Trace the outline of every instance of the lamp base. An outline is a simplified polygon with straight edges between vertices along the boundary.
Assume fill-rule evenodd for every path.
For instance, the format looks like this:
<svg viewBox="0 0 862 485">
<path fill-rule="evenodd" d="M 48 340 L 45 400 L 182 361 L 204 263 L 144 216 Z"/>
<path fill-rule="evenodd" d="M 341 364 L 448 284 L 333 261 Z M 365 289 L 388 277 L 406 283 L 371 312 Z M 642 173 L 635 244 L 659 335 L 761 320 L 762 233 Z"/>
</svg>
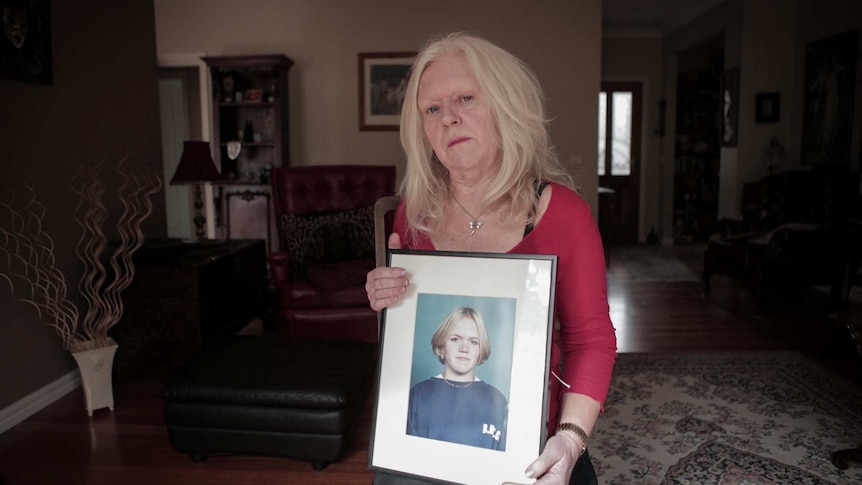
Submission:
<svg viewBox="0 0 862 485">
<path fill-rule="evenodd" d="M 201 185 L 197 184 L 195 187 L 195 195 L 194 206 L 196 213 L 193 221 L 196 227 L 195 233 L 199 239 L 203 239 L 205 235 L 205 229 L 206 219 L 202 212 L 203 204 L 201 192 Z"/>
</svg>

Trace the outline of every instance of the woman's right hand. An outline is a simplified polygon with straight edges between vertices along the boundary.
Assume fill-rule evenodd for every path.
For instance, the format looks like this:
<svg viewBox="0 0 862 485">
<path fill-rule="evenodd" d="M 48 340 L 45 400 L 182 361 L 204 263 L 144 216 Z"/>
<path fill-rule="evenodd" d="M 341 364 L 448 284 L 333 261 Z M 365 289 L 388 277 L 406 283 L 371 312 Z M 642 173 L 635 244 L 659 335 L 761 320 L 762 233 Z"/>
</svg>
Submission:
<svg viewBox="0 0 862 485">
<path fill-rule="evenodd" d="M 397 300 L 399 296 L 406 292 L 408 284 L 405 270 L 401 268 L 397 268 L 381 266 L 376 268 L 368 273 L 365 287 L 371 308 L 376 311 L 380 311 L 394 304 Z M 396 233 L 392 233 L 389 238 L 388 245 L 389 249 L 401 249 L 400 236 Z"/>
</svg>

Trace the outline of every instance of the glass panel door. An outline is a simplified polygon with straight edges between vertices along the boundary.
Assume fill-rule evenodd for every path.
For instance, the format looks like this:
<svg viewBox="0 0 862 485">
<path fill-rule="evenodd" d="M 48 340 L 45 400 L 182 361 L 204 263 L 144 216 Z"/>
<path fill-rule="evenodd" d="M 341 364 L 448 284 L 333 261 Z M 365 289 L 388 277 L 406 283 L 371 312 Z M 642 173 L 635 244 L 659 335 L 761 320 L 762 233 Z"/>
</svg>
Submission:
<svg viewBox="0 0 862 485">
<path fill-rule="evenodd" d="M 603 83 L 599 98 L 598 157 L 597 172 L 599 176 L 599 224 L 603 239 L 606 245 L 636 244 L 638 240 L 639 176 L 638 160 L 640 151 L 641 104 L 642 88 L 641 83 Z"/>
</svg>

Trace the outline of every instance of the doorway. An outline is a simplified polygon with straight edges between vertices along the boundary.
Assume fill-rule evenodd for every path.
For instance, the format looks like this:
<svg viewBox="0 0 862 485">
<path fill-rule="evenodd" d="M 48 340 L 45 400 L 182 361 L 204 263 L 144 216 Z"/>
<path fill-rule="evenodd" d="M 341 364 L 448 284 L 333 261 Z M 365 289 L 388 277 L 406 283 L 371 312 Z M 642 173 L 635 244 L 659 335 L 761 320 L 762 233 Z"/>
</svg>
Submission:
<svg viewBox="0 0 862 485">
<path fill-rule="evenodd" d="M 598 176 L 599 182 L 599 227 L 605 246 L 633 245 L 638 243 L 639 223 L 640 168 L 642 109 L 642 84 L 637 82 L 603 82 L 599 96 Z"/>
<path fill-rule="evenodd" d="M 191 195 L 195 187 L 182 185 L 171 186 L 170 181 L 182 156 L 183 142 L 189 140 L 209 141 L 210 137 L 209 77 L 207 68 L 203 61 L 204 53 L 158 56 L 158 82 L 163 164 L 163 178 L 165 186 L 167 230 L 170 238 L 196 238 L 192 222 L 195 212 Z M 203 189 L 203 214 L 206 219 L 206 238 L 212 238 L 215 234 L 213 192 L 211 184 L 204 184 Z"/>
</svg>

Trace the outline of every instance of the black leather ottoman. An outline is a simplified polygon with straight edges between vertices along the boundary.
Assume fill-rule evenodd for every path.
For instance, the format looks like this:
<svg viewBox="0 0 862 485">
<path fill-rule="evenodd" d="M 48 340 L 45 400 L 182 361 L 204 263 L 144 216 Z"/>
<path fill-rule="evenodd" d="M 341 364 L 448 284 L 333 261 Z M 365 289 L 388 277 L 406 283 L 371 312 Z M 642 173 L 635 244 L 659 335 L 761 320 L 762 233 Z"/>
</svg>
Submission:
<svg viewBox="0 0 862 485">
<path fill-rule="evenodd" d="M 256 336 L 238 336 L 219 346 L 205 351 L 186 363 L 170 377 L 161 392 L 169 438 L 176 449 L 190 455 L 194 461 L 201 461 L 210 453 L 240 453 L 282 456 L 311 462 L 317 471 L 341 457 L 347 446 L 359 414 L 367 399 L 374 373 L 375 347 L 368 342 L 341 340 L 282 340 Z"/>
</svg>

